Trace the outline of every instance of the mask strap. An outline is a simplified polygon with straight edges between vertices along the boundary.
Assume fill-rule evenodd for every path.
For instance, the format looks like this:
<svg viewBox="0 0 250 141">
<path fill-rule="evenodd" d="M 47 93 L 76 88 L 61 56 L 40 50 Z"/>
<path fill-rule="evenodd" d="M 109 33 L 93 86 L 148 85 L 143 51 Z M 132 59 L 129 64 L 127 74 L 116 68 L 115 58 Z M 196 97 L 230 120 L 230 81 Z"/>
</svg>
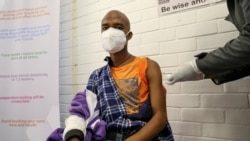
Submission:
<svg viewBox="0 0 250 141">
<path fill-rule="evenodd" d="M 128 31 L 125 35 L 126 36 L 132 31 Z"/>
</svg>

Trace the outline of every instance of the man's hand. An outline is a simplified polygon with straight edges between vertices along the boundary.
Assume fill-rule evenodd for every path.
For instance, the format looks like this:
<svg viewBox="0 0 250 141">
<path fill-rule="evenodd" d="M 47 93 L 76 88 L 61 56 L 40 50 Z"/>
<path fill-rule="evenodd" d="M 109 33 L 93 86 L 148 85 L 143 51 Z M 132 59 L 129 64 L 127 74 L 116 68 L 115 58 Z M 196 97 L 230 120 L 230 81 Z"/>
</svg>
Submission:
<svg viewBox="0 0 250 141">
<path fill-rule="evenodd" d="M 166 83 L 170 85 L 172 85 L 176 83 L 176 82 L 189 81 L 199 80 L 204 79 L 204 76 L 202 72 L 200 72 L 196 65 L 196 64 L 195 60 L 192 61 L 186 64 L 179 68 L 178 69 L 175 73 L 171 74 L 167 74 L 167 81 Z"/>
</svg>

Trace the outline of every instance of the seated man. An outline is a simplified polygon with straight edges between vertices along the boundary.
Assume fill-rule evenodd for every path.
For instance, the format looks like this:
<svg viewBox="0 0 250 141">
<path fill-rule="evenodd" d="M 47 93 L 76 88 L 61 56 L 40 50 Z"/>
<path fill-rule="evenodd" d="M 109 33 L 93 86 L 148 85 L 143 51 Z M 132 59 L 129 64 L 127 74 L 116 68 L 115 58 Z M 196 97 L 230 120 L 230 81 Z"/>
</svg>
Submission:
<svg viewBox="0 0 250 141">
<path fill-rule="evenodd" d="M 162 84 L 162 74 L 158 63 L 146 57 L 136 57 L 129 53 L 127 47 L 128 40 L 131 40 L 133 34 L 130 30 L 130 22 L 126 15 L 120 12 L 121 11 L 112 10 L 105 15 L 102 21 L 102 44 L 105 51 L 109 52 L 110 57 L 106 57 L 107 65 L 104 66 L 94 71 L 90 76 L 85 92 L 77 94 L 73 100 L 71 106 L 71 115 L 66 121 L 66 126 L 63 135 L 65 141 L 102 140 L 111 141 L 174 141 L 170 126 L 168 122 L 166 106 L 166 91 Z"/>
</svg>

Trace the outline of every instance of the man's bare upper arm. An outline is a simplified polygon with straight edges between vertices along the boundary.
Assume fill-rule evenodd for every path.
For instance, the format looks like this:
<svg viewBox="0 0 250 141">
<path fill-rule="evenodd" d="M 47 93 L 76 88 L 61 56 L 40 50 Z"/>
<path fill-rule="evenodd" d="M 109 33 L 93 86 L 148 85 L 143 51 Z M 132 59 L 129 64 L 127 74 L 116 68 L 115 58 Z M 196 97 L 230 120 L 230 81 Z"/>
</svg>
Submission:
<svg viewBox="0 0 250 141">
<path fill-rule="evenodd" d="M 162 74 L 159 66 L 158 63 L 152 60 L 148 59 L 148 68 L 146 73 L 148 80 L 150 95 L 152 107 L 154 112 L 158 111 L 165 112 L 162 110 L 166 110 L 166 95 L 164 93 L 164 89 L 162 83 Z"/>
</svg>

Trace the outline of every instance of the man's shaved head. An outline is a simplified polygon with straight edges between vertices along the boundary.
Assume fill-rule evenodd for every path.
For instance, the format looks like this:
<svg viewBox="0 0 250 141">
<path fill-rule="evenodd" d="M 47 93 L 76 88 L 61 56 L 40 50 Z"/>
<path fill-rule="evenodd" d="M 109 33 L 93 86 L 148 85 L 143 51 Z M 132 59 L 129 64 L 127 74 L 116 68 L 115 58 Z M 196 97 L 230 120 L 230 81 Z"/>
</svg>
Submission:
<svg viewBox="0 0 250 141">
<path fill-rule="evenodd" d="M 122 31 L 126 32 L 130 31 L 130 22 L 127 16 L 123 13 L 117 10 L 112 10 L 110 11 L 106 14 L 102 20 L 102 31 L 107 30 L 105 29 L 111 27 L 115 28 L 119 28 L 117 29 L 122 28 L 119 30 L 124 30 Z M 119 27 L 120 26 L 122 27 Z"/>
</svg>

